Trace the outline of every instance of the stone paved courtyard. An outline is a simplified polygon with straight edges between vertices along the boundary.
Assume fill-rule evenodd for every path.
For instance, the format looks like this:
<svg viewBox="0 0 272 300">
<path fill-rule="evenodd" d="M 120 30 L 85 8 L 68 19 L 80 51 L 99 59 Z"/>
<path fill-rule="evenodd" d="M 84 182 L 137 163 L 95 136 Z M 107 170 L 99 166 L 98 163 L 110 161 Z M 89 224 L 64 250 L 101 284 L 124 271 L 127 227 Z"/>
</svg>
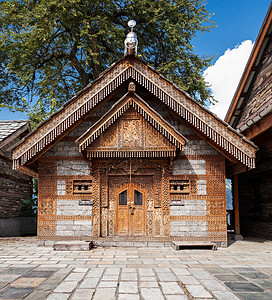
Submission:
<svg viewBox="0 0 272 300">
<path fill-rule="evenodd" d="M 38 240 L 34 238 L 26 238 L 0 239 L 0 299 L 19 299 L 36 300 L 43 299 L 54 300 L 70 299 L 77 300 L 100 299 L 107 300 L 114 299 L 123 300 L 138 299 L 157 300 L 164 299 L 171 300 L 194 299 L 224 299 L 228 300 L 241 299 L 251 300 L 272 299 L 272 241 L 253 239 L 242 241 L 237 241 L 227 248 L 220 248 L 216 251 L 206 250 L 184 250 L 176 251 L 169 247 L 107 248 L 96 248 L 89 251 L 55 251 L 49 246 L 38 246 Z"/>
</svg>

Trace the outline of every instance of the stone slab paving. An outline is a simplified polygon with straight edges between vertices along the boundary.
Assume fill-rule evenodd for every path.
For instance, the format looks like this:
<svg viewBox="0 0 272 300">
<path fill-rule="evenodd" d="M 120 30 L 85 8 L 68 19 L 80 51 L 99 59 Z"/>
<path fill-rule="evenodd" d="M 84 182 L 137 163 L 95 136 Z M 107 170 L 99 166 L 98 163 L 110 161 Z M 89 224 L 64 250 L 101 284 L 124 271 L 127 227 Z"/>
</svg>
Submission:
<svg viewBox="0 0 272 300">
<path fill-rule="evenodd" d="M 36 237 L 30 238 L 0 239 L 0 299 L 17 299 L 38 300 L 42 299 L 55 300 L 69 299 L 76 300 L 131 300 L 161 300 L 205 299 L 234 300 L 240 299 L 249 300 L 272 300 L 272 241 L 253 239 L 235 242 L 227 248 L 221 248 L 217 251 L 205 250 L 183 250 L 177 251 L 169 247 L 125 247 L 97 248 L 87 251 L 55 251 L 49 246 L 40 247 Z"/>
</svg>

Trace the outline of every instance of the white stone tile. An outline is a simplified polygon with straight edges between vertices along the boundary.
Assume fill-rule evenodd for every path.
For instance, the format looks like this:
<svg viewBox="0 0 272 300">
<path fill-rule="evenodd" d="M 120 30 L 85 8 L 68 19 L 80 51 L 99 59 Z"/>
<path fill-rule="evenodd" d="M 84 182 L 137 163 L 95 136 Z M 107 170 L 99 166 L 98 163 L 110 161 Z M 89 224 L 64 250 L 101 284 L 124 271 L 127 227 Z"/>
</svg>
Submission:
<svg viewBox="0 0 272 300">
<path fill-rule="evenodd" d="M 70 294 L 68 293 L 52 293 L 45 299 L 48 300 L 67 300 L 69 298 Z"/>
<path fill-rule="evenodd" d="M 95 291 L 94 289 L 77 289 L 71 298 L 71 300 L 91 300 L 93 295 Z"/>
<path fill-rule="evenodd" d="M 56 293 L 70 293 L 76 288 L 77 284 L 77 282 L 63 282 L 59 285 L 58 285 L 54 291 Z"/>
<path fill-rule="evenodd" d="M 80 285 L 81 290 L 82 289 L 89 288 L 95 288 L 97 284 L 98 283 L 100 278 L 98 277 L 88 277 L 87 279 L 86 277 Z"/>
<path fill-rule="evenodd" d="M 205 290 L 203 286 L 199 285 L 186 285 L 186 287 L 189 292 L 193 297 L 198 298 L 213 298 L 213 297 L 210 293 Z"/>
<path fill-rule="evenodd" d="M 160 289 L 158 288 L 141 288 L 141 294 L 144 300 L 164 300 L 164 297 Z"/>
<path fill-rule="evenodd" d="M 181 295 L 179 294 L 184 294 L 183 290 L 182 289 L 177 283 L 178 282 L 160 282 L 160 284 L 165 295 L 166 294 L 176 294 Z"/>
<path fill-rule="evenodd" d="M 116 299 L 115 292 L 116 294 L 116 289 L 114 288 L 104 288 L 102 289 L 98 289 L 96 290 L 94 295 L 93 300 L 114 300 Z"/>
<path fill-rule="evenodd" d="M 215 280 L 201 280 L 201 282 L 208 290 L 213 291 L 222 291 L 226 290 L 226 287 L 222 284 L 219 282 Z"/>
<path fill-rule="evenodd" d="M 136 281 L 134 282 L 123 282 L 121 281 L 119 285 L 119 293 L 129 293 L 127 294 L 134 293 L 132 294 L 138 293 L 138 285 Z"/>
<path fill-rule="evenodd" d="M 213 293 L 216 298 L 222 300 L 220 299 L 225 300 L 225 299 L 228 300 L 237 300 L 241 299 L 237 297 L 232 293 L 228 291 L 214 291 Z"/>
<path fill-rule="evenodd" d="M 140 298 L 141 297 L 137 294 L 119 294 L 118 296 L 118 300 L 139 300 Z"/>
</svg>

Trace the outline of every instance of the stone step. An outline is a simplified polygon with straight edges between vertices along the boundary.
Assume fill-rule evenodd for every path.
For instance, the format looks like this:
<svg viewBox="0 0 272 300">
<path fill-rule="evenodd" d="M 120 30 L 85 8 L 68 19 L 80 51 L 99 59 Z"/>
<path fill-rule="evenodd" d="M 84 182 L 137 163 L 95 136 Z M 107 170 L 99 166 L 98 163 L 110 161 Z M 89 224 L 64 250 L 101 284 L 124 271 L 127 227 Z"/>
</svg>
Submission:
<svg viewBox="0 0 272 300">
<path fill-rule="evenodd" d="M 101 240 L 94 240 L 93 243 L 95 247 L 132 247 L 136 248 L 143 247 L 169 247 L 171 246 L 171 242 L 167 241 L 135 241 L 129 240 L 125 241 L 110 241 L 104 240 L 104 241 L 100 239 Z"/>
<path fill-rule="evenodd" d="M 59 251 L 86 251 L 90 250 L 92 246 L 92 242 L 80 241 L 58 241 L 54 243 L 53 248 L 54 250 Z"/>
<path fill-rule="evenodd" d="M 212 242 L 208 242 L 196 241 L 192 242 L 186 241 L 187 242 L 181 241 L 172 241 L 172 246 L 175 250 L 188 249 L 206 249 L 217 250 L 217 246 L 216 243 Z"/>
</svg>

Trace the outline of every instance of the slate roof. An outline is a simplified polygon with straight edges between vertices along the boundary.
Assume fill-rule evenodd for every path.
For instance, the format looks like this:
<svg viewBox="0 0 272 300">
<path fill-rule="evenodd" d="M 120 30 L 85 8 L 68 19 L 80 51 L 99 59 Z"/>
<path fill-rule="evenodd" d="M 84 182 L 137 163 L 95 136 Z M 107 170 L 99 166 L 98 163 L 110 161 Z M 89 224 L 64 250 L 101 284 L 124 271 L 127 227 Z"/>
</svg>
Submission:
<svg viewBox="0 0 272 300">
<path fill-rule="evenodd" d="M 28 123 L 29 122 L 24 120 L 21 120 L 17 121 L 0 121 L 0 142 L 1 142 L 6 138 L 17 131 L 19 129 Z"/>
</svg>

